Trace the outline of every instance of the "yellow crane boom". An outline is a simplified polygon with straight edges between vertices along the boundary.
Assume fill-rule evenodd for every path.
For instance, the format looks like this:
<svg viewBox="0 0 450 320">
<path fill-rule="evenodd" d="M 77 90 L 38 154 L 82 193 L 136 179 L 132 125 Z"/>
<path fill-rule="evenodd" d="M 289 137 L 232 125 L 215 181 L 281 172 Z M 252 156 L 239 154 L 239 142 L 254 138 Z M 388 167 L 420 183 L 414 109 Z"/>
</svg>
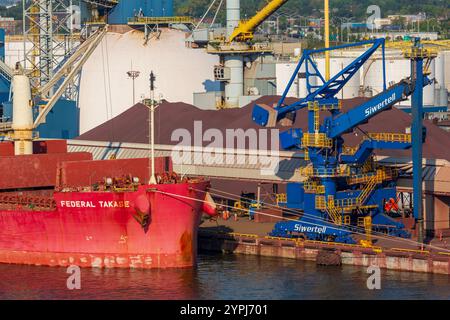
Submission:
<svg viewBox="0 0 450 320">
<path fill-rule="evenodd" d="M 289 0 L 271 0 L 268 4 L 249 20 L 242 20 L 236 28 L 230 37 L 229 36 L 228 42 L 237 41 L 242 41 L 251 40 L 253 37 L 253 31 L 267 19 L 271 15 L 275 12 Z"/>
</svg>

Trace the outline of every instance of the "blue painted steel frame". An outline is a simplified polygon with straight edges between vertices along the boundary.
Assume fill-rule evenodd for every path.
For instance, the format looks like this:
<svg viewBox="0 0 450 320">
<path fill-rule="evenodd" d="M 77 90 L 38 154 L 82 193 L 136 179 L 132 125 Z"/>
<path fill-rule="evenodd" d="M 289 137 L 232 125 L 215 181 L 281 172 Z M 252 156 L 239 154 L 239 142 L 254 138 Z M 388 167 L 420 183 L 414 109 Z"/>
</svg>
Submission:
<svg viewBox="0 0 450 320">
<path fill-rule="evenodd" d="M 276 108 L 272 111 L 266 107 L 256 105 L 253 111 L 253 119 L 261 125 L 272 124 L 275 111 L 277 121 L 307 106 L 309 102 L 315 102 L 321 105 L 334 104 L 339 101 L 334 97 L 348 81 L 379 47 L 382 46 L 384 91 L 366 102 L 344 113 L 330 107 L 331 115 L 317 128 L 315 124 L 315 109 L 308 110 L 308 133 L 323 134 L 332 141 L 332 147 L 307 146 L 313 169 L 318 171 L 319 182 L 324 188 L 323 199 L 357 199 L 364 190 L 353 189 L 333 173 L 341 163 L 357 164 L 362 165 L 375 148 L 404 149 L 411 147 L 411 143 L 404 141 L 381 141 L 369 140 L 361 144 L 359 149 L 353 156 L 343 155 L 343 135 L 381 112 L 386 110 L 413 94 L 413 105 L 414 121 L 413 125 L 414 191 L 414 207 L 415 217 L 420 219 L 422 210 L 421 197 L 422 132 L 423 87 L 431 82 L 423 73 L 423 58 L 420 54 L 412 59 L 411 78 L 403 80 L 386 90 L 385 57 L 384 39 L 377 39 L 356 44 L 340 46 L 334 48 L 306 51 L 300 60 Z M 391 180 L 377 182 L 377 187 L 370 192 L 359 206 L 376 205 L 376 208 L 366 209 L 365 214 L 371 216 L 376 230 L 400 237 L 410 237 L 409 233 L 403 230 L 404 225 L 393 220 L 384 214 L 385 200 L 396 197 L 394 184 Z M 373 44 L 370 48 L 343 70 L 326 83 L 311 58 L 311 54 L 344 48 L 359 46 Z M 298 221 L 323 226 L 329 226 L 330 222 L 323 221 L 330 212 L 316 209 L 317 193 L 306 193 L 303 184 L 288 184 L 286 208 L 301 209 L 306 213 Z M 308 95 L 296 103 L 286 106 L 284 104 L 285 98 L 304 62 L 306 66 Z M 303 131 L 297 127 L 280 134 L 281 145 L 288 149 L 302 149 Z M 291 236 L 299 226 L 298 222 L 279 222 L 271 234 L 275 236 Z M 319 234 L 307 231 L 308 237 L 321 241 L 329 235 L 337 237 L 335 241 L 345 242 L 350 241 L 346 232 L 339 234 L 329 231 Z M 309 85 L 309 76 L 318 76 L 324 84 L 318 90 L 312 91 L 315 87 Z M 351 231 L 355 226 L 342 227 Z M 356 168 L 351 172 L 358 174 L 360 170 Z M 313 66 L 313 73 L 310 72 L 309 63 Z"/>
</svg>

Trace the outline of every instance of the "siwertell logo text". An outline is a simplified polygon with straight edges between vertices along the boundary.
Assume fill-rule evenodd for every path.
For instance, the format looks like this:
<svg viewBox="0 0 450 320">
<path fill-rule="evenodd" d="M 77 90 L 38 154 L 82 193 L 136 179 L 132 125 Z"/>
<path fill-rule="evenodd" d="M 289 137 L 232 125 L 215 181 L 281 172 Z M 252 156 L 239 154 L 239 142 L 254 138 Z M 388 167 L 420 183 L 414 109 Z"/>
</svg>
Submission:
<svg viewBox="0 0 450 320">
<path fill-rule="evenodd" d="M 294 227 L 294 230 L 298 232 L 312 232 L 320 234 L 324 234 L 325 233 L 327 228 L 324 226 L 321 227 L 317 226 L 309 226 L 307 227 L 300 224 L 296 224 Z"/>
<path fill-rule="evenodd" d="M 376 105 L 375 106 L 369 107 L 366 109 L 365 110 L 365 117 L 368 117 L 374 113 L 382 109 L 391 104 L 395 101 L 396 97 L 396 95 L 394 92 L 391 97 L 387 98 L 383 101 Z"/>
</svg>

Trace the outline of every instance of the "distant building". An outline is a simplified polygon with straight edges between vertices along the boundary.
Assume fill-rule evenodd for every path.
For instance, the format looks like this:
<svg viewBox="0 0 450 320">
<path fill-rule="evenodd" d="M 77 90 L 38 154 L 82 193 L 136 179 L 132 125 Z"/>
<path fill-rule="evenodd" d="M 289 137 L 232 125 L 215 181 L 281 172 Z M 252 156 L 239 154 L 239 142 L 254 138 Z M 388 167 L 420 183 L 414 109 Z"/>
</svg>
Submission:
<svg viewBox="0 0 450 320">
<path fill-rule="evenodd" d="M 387 31 L 383 32 L 370 32 L 366 34 L 371 38 L 387 38 L 391 40 L 408 40 L 412 38 L 413 37 L 418 37 L 424 40 L 438 40 L 438 33 L 436 32 L 414 32 L 390 31 Z"/>
<path fill-rule="evenodd" d="M 377 18 L 379 19 L 374 19 L 374 28 L 377 29 L 382 29 L 386 27 L 386 26 L 390 26 L 392 22 L 389 18 Z"/>
<path fill-rule="evenodd" d="M 387 19 L 392 20 L 390 21 L 396 20 L 402 18 L 404 18 L 406 23 L 412 23 L 421 22 L 426 20 L 426 13 L 420 13 L 416 15 L 389 15 Z"/>
</svg>

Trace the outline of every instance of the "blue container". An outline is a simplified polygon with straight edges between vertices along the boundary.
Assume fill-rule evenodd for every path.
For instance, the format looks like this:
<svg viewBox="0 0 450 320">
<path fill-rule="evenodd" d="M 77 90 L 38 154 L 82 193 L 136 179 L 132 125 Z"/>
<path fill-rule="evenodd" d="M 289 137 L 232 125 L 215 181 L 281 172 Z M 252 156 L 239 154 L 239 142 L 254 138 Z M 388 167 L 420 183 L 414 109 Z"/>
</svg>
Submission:
<svg viewBox="0 0 450 320">
<path fill-rule="evenodd" d="M 108 16 L 108 24 L 127 24 L 129 18 L 131 18 L 140 15 L 147 17 L 154 17 L 173 16 L 173 0 L 127 0 L 125 1 L 121 0 L 119 4 L 112 9 Z"/>
<path fill-rule="evenodd" d="M 79 136 L 79 125 L 80 111 L 75 101 L 60 99 L 46 117 L 46 121 L 38 127 L 39 137 L 44 138 L 67 139 L 71 139 Z"/>
</svg>

